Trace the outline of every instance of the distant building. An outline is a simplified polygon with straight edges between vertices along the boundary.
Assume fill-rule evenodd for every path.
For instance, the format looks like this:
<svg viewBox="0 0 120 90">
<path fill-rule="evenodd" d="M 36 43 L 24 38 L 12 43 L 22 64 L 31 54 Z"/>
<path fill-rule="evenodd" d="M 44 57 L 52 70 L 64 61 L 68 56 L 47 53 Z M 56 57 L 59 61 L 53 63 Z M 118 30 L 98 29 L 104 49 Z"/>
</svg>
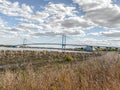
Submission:
<svg viewBox="0 0 120 90">
<path fill-rule="evenodd" d="M 95 50 L 94 46 L 87 46 L 86 49 L 86 51 L 90 51 L 91 52 Z"/>
<path fill-rule="evenodd" d="M 16 46 L 16 48 L 20 48 L 22 46 Z"/>
</svg>

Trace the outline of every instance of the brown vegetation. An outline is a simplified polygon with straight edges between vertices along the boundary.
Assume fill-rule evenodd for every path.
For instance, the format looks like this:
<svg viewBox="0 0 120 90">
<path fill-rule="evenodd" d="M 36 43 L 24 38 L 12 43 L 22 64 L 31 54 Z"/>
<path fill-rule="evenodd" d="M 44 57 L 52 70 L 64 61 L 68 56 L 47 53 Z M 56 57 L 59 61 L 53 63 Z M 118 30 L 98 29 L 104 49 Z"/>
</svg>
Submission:
<svg viewBox="0 0 120 90">
<path fill-rule="evenodd" d="M 44 63 L 42 64 L 46 63 L 55 62 L 55 61 L 57 62 L 64 61 L 65 58 L 69 56 L 73 58 L 75 60 L 84 60 L 88 57 L 90 57 L 94 55 L 93 53 L 87 53 L 89 54 L 81 53 L 66 53 L 56 52 L 40 51 L 25 51 L 27 50 L 23 51 L 25 50 L 21 51 L 23 50 L 19 51 L 12 51 L 6 50 L 8 51 L 0 51 L 0 65 L 13 64 L 20 63 L 18 64 L 23 63 L 30 63 L 28 62 L 37 63 Z"/>
<path fill-rule="evenodd" d="M 57 64 L 49 64 L 42 67 L 37 68 L 37 69 L 32 66 L 33 65 L 28 65 L 25 70 L 20 69 L 18 70 L 12 70 L 14 71 L 8 70 L 2 71 L 0 74 L 0 90 L 120 90 L 120 57 L 118 53 L 109 53 L 105 55 L 98 57 L 92 57 L 88 59 L 90 60 L 84 61 L 79 61 L 71 62 L 64 64 L 63 63 Z"/>
</svg>

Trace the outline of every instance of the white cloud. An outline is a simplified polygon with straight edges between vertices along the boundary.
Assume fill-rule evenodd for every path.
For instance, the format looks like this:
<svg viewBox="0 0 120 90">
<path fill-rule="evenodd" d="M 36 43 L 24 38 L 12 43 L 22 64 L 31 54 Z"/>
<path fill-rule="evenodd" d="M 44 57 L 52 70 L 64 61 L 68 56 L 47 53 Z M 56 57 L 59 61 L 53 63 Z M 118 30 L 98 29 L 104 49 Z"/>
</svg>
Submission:
<svg viewBox="0 0 120 90">
<path fill-rule="evenodd" d="M 120 44 L 119 41 L 120 43 L 120 38 L 115 38 L 101 39 L 102 40 L 98 39 L 93 38 L 95 37 L 92 38 L 88 37 L 90 38 L 83 37 L 85 38 L 75 37 L 77 36 L 73 37 L 72 39 L 68 39 L 69 37 L 67 39 L 67 43 L 71 43 L 83 45 L 87 45 L 98 46 L 107 46 L 105 47 L 109 46 L 113 46 L 117 47 L 118 46 L 119 48 Z"/>
<path fill-rule="evenodd" d="M 110 0 L 73 0 L 73 2 L 79 4 L 77 5 L 81 5 L 79 6 L 83 8 L 82 9 L 86 12 L 92 10 L 100 9 L 101 8 L 111 6 L 112 4 L 111 5 L 112 1 Z"/>
<path fill-rule="evenodd" d="M 61 26 L 65 27 L 66 28 L 72 28 L 77 27 L 77 28 L 81 27 L 81 29 L 84 29 L 92 27 L 94 25 L 92 23 L 86 20 L 81 17 L 71 17 L 66 19 L 65 19 L 61 22 Z"/>
<path fill-rule="evenodd" d="M 84 17 L 85 18 L 92 21 L 93 22 L 97 25 L 100 26 L 111 28 L 120 28 L 120 7 L 116 6 L 118 5 L 113 5 L 111 0 L 73 0 L 74 2 L 79 4 L 82 8 L 85 14 Z"/>
<path fill-rule="evenodd" d="M 97 32 L 88 34 L 88 35 L 97 36 L 103 36 L 113 38 L 119 38 L 120 36 L 120 30 L 107 30 L 109 31 Z"/>
<path fill-rule="evenodd" d="M 49 31 L 45 32 L 47 31 L 33 33 L 29 34 L 32 36 L 53 36 L 65 34 L 68 35 L 81 35 L 82 36 L 86 34 L 81 30 L 82 31 L 78 30 L 80 31 L 74 31 L 70 30 L 72 31 L 65 30 L 63 31 Z"/>
<path fill-rule="evenodd" d="M 13 3 L 8 0 L 0 0 L 0 12 L 6 15 L 11 16 L 19 16 L 26 17 L 32 13 L 33 13 L 32 8 L 32 7 L 25 4 L 20 5 L 18 2 L 15 2 Z"/>
<path fill-rule="evenodd" d="M 94 38 L 76 38 L 78 39 L 74 38 L 76 39 L 72 40 L 72 44 L 73 42 L 74 44 L 87 45 L 100 46 L 110 46 L 108 40 L 98 40 Z M 67 42 L 70 42 L 71 43 L 70 41 Z"/>
<path fill-rule="evenodd" d="M 58 12 L 60 16 L 65 16 L 66 15 L 70 16 L 74 16 L 76 12 L 75 9 L 75 7 L 64 5 L 66 4 L 56 4 L 50 3 L 45 7 L 45 11 L 50 14 L 55 15 L 55 14 L 58 15 Z"/>
<path fill-rule="evenodd" d="M 0 18 L 0 28 L 4 27 L 6 24 L 6 22 Z"/>
<path fill-rule="evenodd" d="M 43 10 L 33 12 L 33 7 L 25 4 L 20 4 L 19 2 L 15 2 L 13 3 L 8 0 L 0 0 L 0 13 L 10 16 L 16 17 L 15 18 L 15 20 L 18 20 L 18 25 L 10 27 L 7 27 L 7 26 L 3 29 L 5 29 L 4 35 L 6 32 L 6 35 L 9 34 L 11 35 L 11 33 L 15 36 L 19 34 L 24 37 L 24 36 L 28 35 L 29 36 L 39 36 L 43 35 L 50 36 L 65 34 L 70 35 L 79 35 L 84 36 L 85 34 L 85 32 L 83 30 L 90 28 L 93 26 L 93 23 L 88 20 L 85 19 L 81 16 L 79 16 L 75 13 L 77 13 L 76 8 L 73 6 L 71 6 L 63 4 L 58 4 L 50 3 L 43 8 Z"/>
<path fill-rule="evenodd" d="M 23 29 L 26 30 L 40 30 L 44 28 L 42 27 L 39 25 L 38 25 L 31 23 L 22 23 L 18 25 L 18 27 Z"/>
<path fill-rule="evenodd" d="M 101 34 L 102 36 L 111 37 L 120 37 L 120 31 L 118 30 L 110 30 L 107 32 L 102 32 Z"/>
<path fill-rule="evenodd" d="M 10 37 L 11 36 L 12 37 L 16 35 L 16 33 L 15 32 L 11 32 L 5 29 L 1 30 L 0 31 L 0 36 Z"/>
</svg>

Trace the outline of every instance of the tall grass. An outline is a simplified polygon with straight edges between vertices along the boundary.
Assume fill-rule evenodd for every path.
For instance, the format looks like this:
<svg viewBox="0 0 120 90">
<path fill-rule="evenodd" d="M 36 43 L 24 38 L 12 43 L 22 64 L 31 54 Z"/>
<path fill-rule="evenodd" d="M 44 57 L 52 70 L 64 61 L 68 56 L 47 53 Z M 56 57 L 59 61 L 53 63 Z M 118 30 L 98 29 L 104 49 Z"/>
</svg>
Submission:
<svg viewBox="0 0 120 90">
<path fill-rule="evenodd" d="M 20 69 L 15 71 L 7 70 L 4 71 L 0 73 L 0 90 L 120 90 L 120 55 L 117 53 L 108 53 L 108 54 L 98 57 L 92 57 L 88 59 L 90 60 L 85 61 L 69 62 L 71 63 L 61 64 L 47 65 L 36 69 L 31 65 L 26 66 L 26 69 L 24 70 Z"/>
</svg>

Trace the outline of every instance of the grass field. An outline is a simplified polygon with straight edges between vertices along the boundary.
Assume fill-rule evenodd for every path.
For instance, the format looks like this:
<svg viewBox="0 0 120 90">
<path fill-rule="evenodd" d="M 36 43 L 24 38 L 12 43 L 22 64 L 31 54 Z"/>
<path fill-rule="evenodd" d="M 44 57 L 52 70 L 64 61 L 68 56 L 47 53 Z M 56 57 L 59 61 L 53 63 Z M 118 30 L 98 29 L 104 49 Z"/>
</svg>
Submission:
<svg viewBox="0 0 120 90">
<path fill-rule="evenodd" d="M 54 62 L 52 63 L 59 62 L 64 62 L 67 56 L 68 58 L 69 56 L 73 58 L 75 61 L 77 60 L 81 61 L 87 59 L 87 58 L 97 54 L 93 53 L 86 53 L 88 54 L 82 53 L 73 53 L 65 52 L 67 53 L 62 52 L 64 53 L 60 52 L 56 52 L 44 51 L 25 51 L 27 50 L 23 51 L 13 51 L 7 50 L 9 51 L 0 51 L 0 65 L 13 64 L 20 63 L 18 64 L 23 63 L 31 63 L 29 62 L 35 63 L 39 63 L 44 65 L 46 63 L 50 63 Z"/>
<path fill-rule="evenodd" d="M 30 60 L 29 64 L 23 67 L 25 68 L 11 69 L 3 69 L 0 73 L 0 90 L 120 90 L 120 57 L 119 53 L 115 52 L 110 52 L 99 54 L 99 55 L 94 53 L 90 54 L 67 53 L 49 52 L 40 52 L 36 54 L 36 52 L 32 52 L 32 54 L 29 51 L 29 54 L 26 54 L 26 52 L 23 53 L 25 54 L 20 54 L 16 52 L 15 59 L 14 57 L 13 59 L 10 54 L 6 54 L 9 52 L 7 52 L 1 60 L 3 61 L 5 58 L 6 55 L 7 57 L 6 61 L 4 64 L 9 63 L 7 61 L 12 60 L 13 60 L 12 63 L 16 63 L 14 59 L 18 60 L 18 57 L 20 57 L 20 60 L 24 59 L 24 61 L 27 61 L 27 55 L 28 55 L 28 61 Z M 37 63 L 35 66 L 31 61 L 38 60 L 37 62 L 47 60 L 48 58 L 48 64 L 42 65 L 41 67 L 40 63 Z M 44 58 L 40 57 L 42 56 L 41 53 L 45 53 L 43 55 Z M 1 53 L 2 58 L 3 57 L 3 53 Z M 66 62 L 66 55 L 68 60 Z M 2 62 L 1 65 L 3 65 L 3 64 Z M 36 55 L 36 56 L 33 55 L 37 54 Z M 29 57 L 30 55 L 32 56 L 30 57 Z M 9 59 L 11 57 L 12 59 Z M 23 57 L 20 56 L 22 55 Z"/>
</svg>

